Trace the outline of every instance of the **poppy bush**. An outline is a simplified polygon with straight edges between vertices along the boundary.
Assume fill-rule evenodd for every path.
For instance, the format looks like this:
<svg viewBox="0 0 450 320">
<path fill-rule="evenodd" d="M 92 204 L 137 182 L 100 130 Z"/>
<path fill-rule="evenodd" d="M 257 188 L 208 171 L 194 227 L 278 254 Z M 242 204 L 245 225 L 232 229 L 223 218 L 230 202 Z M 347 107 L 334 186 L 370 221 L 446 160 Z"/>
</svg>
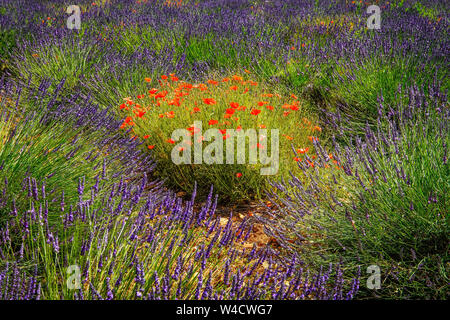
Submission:
<svg viewBox="0 0 450 320">
<path fill-rule="evenodd" d="M 293 94 L 289 96 L 283 96 L 276 92 L 270 91 L 261 84 L 239 75 L 234 75 L 216 80 L 210 79 L 202 83 L 193 84 L 180 80 L 175 74 L 163 75 L 156 81 L 149 78 L 142 79 L 149 84 L 149 90 L 132 97 L 127 97 L 118 107 L 124 118 L 122 128 L 131 134 L 144 140 L 147 149 L 151 150 L 157 161 L 156 172 L 158 176 L 167 180 L 171 186 L 192 193 L 193 182 L 197 181 L 200 191 L 207 192 L 212 184 L 223 198 L 238 199 L 260 197 L 268 177 L 275 179 L 288 175 L 289 170 L 295 168 L 298 161 L 304 161 L 313 167 L 316 156 L 312 153 L 313 140 L 325 139 L 320 126 L 316 125 L 306 103 Z M 194 126 L 194 121 L 201 121 L 203 132 L 210 128 L 218 128 L 221 133 L 226 154 L 226 141 L 230 136 L 226 130 L 267 129 L 267 137 L 260 134 L 257 141 L 247 142 L 245 153 L 262 148 L 272 149 L 272 146 L 263 144 L 262 139 L 270 140 L 271 129 L 279 129 L 279 170 L 275 176 L 264 176 L 260 174 L 261 163 L 249 164 L 247 155 L 245 164 L 196 164 L 174 164 L 171 158 L 172 149 L 177 147 L 182 154 L 184 148 L 193 144 L 193 138 L 180 144 L 172 139 L 172 132 L 177 129 L 187 129 L 192 135 L 201 129 Z M 292 146 L 299 153 L 296 157 L 292 152 Z M 203 148 L 208 145 L 208 141 L 203 141 Z M 234 152 L 244 152 L 242 149 Z M 267 150 L 269 156 L 272 150 Z M 310 157 L 304 158 L 308 153 Z"/>
</svg>

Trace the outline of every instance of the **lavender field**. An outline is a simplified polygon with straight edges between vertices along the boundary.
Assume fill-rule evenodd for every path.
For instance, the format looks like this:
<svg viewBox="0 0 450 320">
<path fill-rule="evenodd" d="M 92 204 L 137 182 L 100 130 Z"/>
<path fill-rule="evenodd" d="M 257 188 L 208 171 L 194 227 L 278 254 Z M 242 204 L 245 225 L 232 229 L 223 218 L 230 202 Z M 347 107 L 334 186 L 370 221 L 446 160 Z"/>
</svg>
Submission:
<svg viewBox="0 0 450 320">
<path fill-rule="evenodd" d="M 442 0 L 349 1 L 315 0 L 0 0 L 0 300 L 284 300 L 449 299 L 450 288 L 450 173 L 448 159 L 450 110 L 448 97 L 450 52 L 449 31 L 450 2 Z"/>
</svg>

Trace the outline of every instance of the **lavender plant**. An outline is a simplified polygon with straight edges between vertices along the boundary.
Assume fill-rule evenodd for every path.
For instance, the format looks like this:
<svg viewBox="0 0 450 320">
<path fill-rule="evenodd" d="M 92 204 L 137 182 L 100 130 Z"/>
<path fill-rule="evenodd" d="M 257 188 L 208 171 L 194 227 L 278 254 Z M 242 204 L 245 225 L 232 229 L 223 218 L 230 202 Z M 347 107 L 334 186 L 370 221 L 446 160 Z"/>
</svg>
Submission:
<svg viewBox="0 0 450 320">
<path fill-rule="evenodd" d="M 374 295 L 392 298 L 445 298 L 448 294 L 446 287 L 448 280 L 448 250 L 449 220 L 448 209 L 449 171 L 448 167 L 449 119 L 448 100 L 436 84 L 427 89 L 431 94 L 425 95 L 424 90 L 417 87 L 399 88 L 400 104 L 396 106 L 379 105 L 378 127 L 374 131 L 367 125 L 364 139 L 354 138 L 352 144 L 345 146 L 335 143 L 332 156 L 343 168 L 331 177 L 323 175 L 319 168 L 329 162 L 330 158 L 319 143 L 315 144 L 321 155 L 315 169 L 299 163 L 300 173 L 294 173 L 289 183 L 275 184 L 270 197 L 279 206 L 271 212 L 271 219 L 263 219 L 269 226 L 269 231 L 282 245 L 285 251 L 300 257 L 308 254 L 316 261 L 336 261 L 342 258 L 346 267 L 357 266 L 362 267 L 376 264 L 382 268 L 382 289 Z M 368 290 L 362 290 L 362 295 L 374 294 Z M 308 177 L 306 184 L 303 177 Z"/>
</svg>

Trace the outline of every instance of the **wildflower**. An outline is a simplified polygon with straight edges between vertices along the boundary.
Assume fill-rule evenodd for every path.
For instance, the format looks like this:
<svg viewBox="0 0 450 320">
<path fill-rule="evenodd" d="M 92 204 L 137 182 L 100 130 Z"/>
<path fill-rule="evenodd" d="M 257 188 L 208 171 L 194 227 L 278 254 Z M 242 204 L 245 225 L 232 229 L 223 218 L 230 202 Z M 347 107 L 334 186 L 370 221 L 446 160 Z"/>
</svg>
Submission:
<svg viewBox="0 0 450 320">
<path fill-rule="evenodd" d="M 165 114 L 167 118 L 174 118 L 174 111 L 168 111 L 170 112 L 166 112 Z"/>
<path fill-rule="evenodd" d="M 238 88 L 237 86 L 230 86 L 230 90 L 236 91 Z"/>
<path fill-rule="evenodd" d="M 168 139 L 167 142 L 171 144 L 174 144 L 176 142 L 172 139 Z"/>
<path fill-rule="evenodd" d="M 322 131 L 321 127 L 317 126 L 316 125 L 313 129 L 314 131 L 318 131 L 321 132 Z"/>
<path fill-rule="evenodd" d="M 155 99 L 161 98 L 165 98 L 165 96 L 169 93 L 166 91 L 163 91 L 159 92 L 156 96 L 155 94 Z"/>
<path fill-rule="evenodd" d="M 216 120 L 211 120 L 207 123 L 210 125 L 214 125 L 218 123 L 218 121 Z"/>
<path fill-rule="evenodd" d="M 314 167 L 314 163 L 313 163 L 308 160 L 306 160 L 307 162 L 310 166 L 310 167 Z"/>
<path fill-rule="evenodd" d="M 143 136 L 143 139 L 147 139 L 151 136 L 150 135 L 147 135 Z"/>
<path fill-rule="evenodd" d="M 162 75 L 161 78 L 163 80 L 167 80 L 168 78 L 168 76 L 164 75 Z"/>
<path fill-rule="evenodd" d="M 208 105 L 212 105 L 216 104 L 216 101 L 212 98 L 207 98 L 203 99 L 203 102 Z"/>
<path fill-rule="evenodd" d="M 186 129 L 191 132 L 196 133 L 200 131 L 200 129 L 195 127 L 193 125 L 190 127 Z"/>
<path fill-rule="evenodd" d="M 156 145 L 148 145 L 148 149 L 152 150 L 155 146 Z"/>
<path fill-rule="evenodd" d="M 303 154 L 308 152 L 309 151 L 309 147 L 305 147 L 307 148 L 303 148 L 297 149 L 297 152 Z"/>
<path fill-rule="evenodd" d="M 262 111 L 258 109 L 254 109 L 251 111 L 251 115 L 257 115 Z"/>
<path fill-rule="evenodd" d="M 236 177 L 238 178 L 242 177 L 242 173 L 236 173 Z"/>
<path fill-rule="evenodd" d="M 139 112 L 136 113 L 135 111 L 135 113 L 138 118 L 142 118 L 145 114 L 147 112 L 143 111 L 139 111 Z"/>
<path fill-rule="evenodd" d="M 176 98 L 177 99 L 174 99 L 168 102 L 168 105 L 173 105 L 180 106 L 180 100 Z"/>
<path fill-rule="evenodd" d="M 234 108 L 227 108 L 226 111 L 226 113 L 230 115 L 234 114 L 235 110 Z"/>
<path fill-rule="evenodd" d="M 212 80 L 211 80 L 206 81 L 210 84 L 215 85 L 219 84 L 218 83 L 218 81 Z"/>
<path fill-rule="evenodd" d="M 144 80 L 147 82 L 151 82 L 151 78 L 146 77 Z"/>
<path fill-rule="evenodd" d="M 266 107 L 267 109 L 272 111 L 273 109 L 274 111 L 274 107 L 270 105 L 267 105 Z"/>
<path fill-rule="evenodd" d="M 200 112 L 200 108 L 196 107 L 193 108 L 193 113 L 195 113 Z"/>
<path fill-rule="evenodd" d="M 239 108 L 239 104 L 235 102 L 230 102 L 230 106 L 235 109 Z"/>
</svg>

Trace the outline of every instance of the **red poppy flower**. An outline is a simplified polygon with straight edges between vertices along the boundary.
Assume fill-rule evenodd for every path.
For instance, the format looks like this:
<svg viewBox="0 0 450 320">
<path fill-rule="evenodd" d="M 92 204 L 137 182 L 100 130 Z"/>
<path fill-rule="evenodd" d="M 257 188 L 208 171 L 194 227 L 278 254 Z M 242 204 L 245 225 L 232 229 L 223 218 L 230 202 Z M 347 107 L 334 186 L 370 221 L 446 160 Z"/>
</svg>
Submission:
<svg viewBox="0 0 450 320">
<path fill-rule="evenodd" d="M 146 113 L 145 111 L 139 111 L 136 113 L 135 111 L 135 113 L 138 118 L 142 118 Z"/>
<path fill-rule="evenodd" d="M 208 105 L 212 105 L 216 104 L 216 101 L 212 98 L 207 98 L 203 99 L 203 102 Z"/>
<path fill-rule="evenodd" d="M 158 93 L 155 97 L 156 99 L 160 98 L 164 98 L 167 94 L 169 92 L 165 91 L 162 91 Z"/>
<path fill-rule="evenodd" d="M 239 108 L 239 104 L 235 102 L 230 102 L 230 106 L 235 109 Z"/>
<path fill-rule="evenodd" d="M 258 109 L 257 109 L 253 109 L 251 112 L 252 115 L 257 115 L 262 111 Z"/>
<path fill-rule="evenodd" d="M 211 120 L 207 123 L 210 125 L 214 125 L 218 123 L 218 121 L 216 120 Z"/>
</svg>

